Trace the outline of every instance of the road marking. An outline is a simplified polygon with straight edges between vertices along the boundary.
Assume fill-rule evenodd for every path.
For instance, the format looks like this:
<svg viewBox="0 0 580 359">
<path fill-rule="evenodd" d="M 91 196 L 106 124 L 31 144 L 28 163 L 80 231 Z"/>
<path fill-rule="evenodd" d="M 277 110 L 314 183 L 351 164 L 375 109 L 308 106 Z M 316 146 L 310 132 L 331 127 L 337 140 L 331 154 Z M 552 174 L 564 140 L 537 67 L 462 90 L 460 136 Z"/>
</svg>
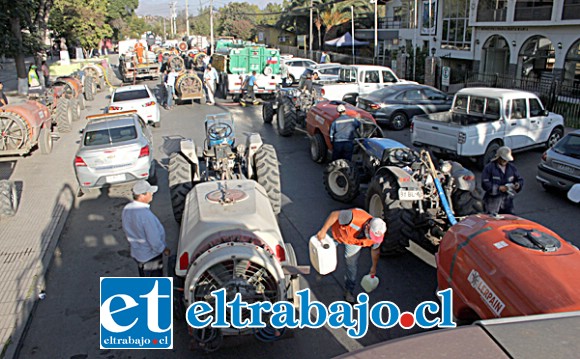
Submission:
<svg viewBox="0 0 580 359">
<path fill-rule="evenodd" d="M 427 264 L 433 267 L 433 268 L 437 268 L 434 254 L 432 254 L 421 247 L 414 242 L 413 241 L 409 241 L 409 247 L 407 247 L 407 250 L 414 254 L 416 257 L 420 259 Z"/>
</svg>

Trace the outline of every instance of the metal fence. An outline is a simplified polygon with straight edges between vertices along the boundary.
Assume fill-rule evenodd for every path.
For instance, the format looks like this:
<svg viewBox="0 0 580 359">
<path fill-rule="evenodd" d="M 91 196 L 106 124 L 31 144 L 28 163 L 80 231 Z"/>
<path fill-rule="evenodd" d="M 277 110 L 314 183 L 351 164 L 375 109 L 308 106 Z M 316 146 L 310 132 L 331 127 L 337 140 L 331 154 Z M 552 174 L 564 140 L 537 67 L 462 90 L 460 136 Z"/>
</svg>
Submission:
<svg viewBox="0 0 580 359">
<path fill-rule="evenodd" d="M 343 64 L 374 64 L 378 65 L 389 66 L 391 58 L 387 56 L 375 59 L 373 57 L 361 56 L 355 56 L 353 61 L 352 55 L 327 51 L 330 56 L 332 62 L 335 62 Z M 312 54 L 307 50 L 291 46 L 280 45 L 279 48 L 281 54 L 290 54 L 297 57 L 309 58 L 317 62 L 320 61 L 322 51 L 312 51 Z"/>
<path fill-rule="evenodd" d="M 548 110 L 563 116 L 567 127 L 580 128 L 580 87 L 577 85 L 568 85 L 554 80 L 548 76 L 538 79 L 517 79 L 510 76 L 495 74 L 487 74 L 467 72 L 465 78 L 465 87 L 472 87 L 477 86 L 516 89 L 532 92 L 538 95 Z"/>
</svg>

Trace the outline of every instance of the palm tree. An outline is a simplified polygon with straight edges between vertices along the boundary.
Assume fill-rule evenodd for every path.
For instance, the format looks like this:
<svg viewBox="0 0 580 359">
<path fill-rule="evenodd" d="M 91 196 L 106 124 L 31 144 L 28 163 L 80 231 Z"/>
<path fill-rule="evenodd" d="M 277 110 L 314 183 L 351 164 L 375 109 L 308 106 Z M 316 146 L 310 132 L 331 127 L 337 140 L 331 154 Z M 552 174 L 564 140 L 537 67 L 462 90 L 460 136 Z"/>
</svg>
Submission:
<svg viewBox="0 0 580 359">
<path fill-rule="evenodd" d="M 326 40 L 326 35 L 330 32 L 332 28 L 343 24 L 350 21 L 350 17 L 348 13 L 339 11 L 338 9 L 333 6 L 333 7 L 325 11 L 320 14 L 320 18 L 325 26 L 324 40 Z"/>
</svg>

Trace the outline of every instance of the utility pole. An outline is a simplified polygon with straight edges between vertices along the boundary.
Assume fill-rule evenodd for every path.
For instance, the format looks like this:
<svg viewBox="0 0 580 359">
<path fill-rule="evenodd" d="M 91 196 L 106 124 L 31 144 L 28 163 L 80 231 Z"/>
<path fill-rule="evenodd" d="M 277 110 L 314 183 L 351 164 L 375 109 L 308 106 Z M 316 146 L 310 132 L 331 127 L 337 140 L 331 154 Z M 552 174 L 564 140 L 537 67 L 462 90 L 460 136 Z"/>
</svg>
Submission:
<svg viewBox="0 0 580 359">
<path fill-rule="evenodd" d="M 213 55 L 214 37 L 213 18 L 213 0 L 210 0 L 210 54 Z"/>
<path fill-rule="evenodd" d="M 370 1 L 374 3 L 374 23 L 375 27 L 374 40 L 374 58 L 373 64 L 377 60 L 378 52 L 378 19 L 377 10 L 378 0 L 372 0 Z"/>
<path fill-rule="evenodd" d="M 351 39 L 352 45 L 352 59 L 354 65 L 355 63 L 355 47 L 354 49 L 355 34 L 354 15 L 354 6 L 351 6 L 352 20 L 352 41 Z"/>
<path fill-rule="evenodd" d="M 312 60 L 312 56 L 313 36 L 313 0 L 311 0 L 310 3 L 310 18 L 309 37 L 309 51 L 310 57 Z"/>
<path fill-rule="evenodd" d="M 166 24 L 166 20 L 164 16 L 163 19 L 163 41 L 165 42 L 167 39 Z"/>
<path fill-rule="evenodd" d="M 188 42 L 189 41 L 190 31 L 189 21 L 188 6 L 188 0 L 185 0 L 185 7 L 186 25 L 186 34 L 188 38 Z"/>
<path fill-rule="evenodd" d="M 173 38 L 174 32 L 174 14 L 175 2 L 171 2 L 169 3 L 170 11 L 170 24 L 171 34 Z"/>
</svg>

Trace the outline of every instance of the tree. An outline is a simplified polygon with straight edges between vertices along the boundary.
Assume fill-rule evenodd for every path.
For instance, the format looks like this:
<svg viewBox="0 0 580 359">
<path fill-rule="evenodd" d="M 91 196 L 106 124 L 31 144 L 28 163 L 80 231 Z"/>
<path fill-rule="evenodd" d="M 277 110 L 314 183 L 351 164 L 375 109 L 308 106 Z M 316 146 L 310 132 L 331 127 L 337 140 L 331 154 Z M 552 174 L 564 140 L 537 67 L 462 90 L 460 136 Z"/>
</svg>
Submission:
<svg viewBox="0 0 580 359">
<path fill-rule="evenodd" d="M 220 23 L 218 30 L 219 33 L 225 36 L 232 36 L 248 40 L 250 37 L 243 37 L 246 33 L 246 25 L 249 25 L 250 35 L 255 31 L 255 20 L 253 15 L 260 12 L 259 8 L 255 5 L 252 5 L 246 2 L 240 3 L 231 2 L 226 5 L 226 6 L 219 9 L 218 16 Z"/>
<path fill-rule="evenodd" d="M 283 9 L 281 4 L 268 3 L 262 12 L 266 14 L 258 16 L 257 23 L 263 25 L 275 25 L 277 21 L 283 12 Z"/>
<path fill-rule="evenodd" d="M 107 0 L 55 0 L 53 13 L 54 19 L 51 15 L 51 27 L 55 33 L 66 38 L 71 43 L 80 45 L 87 53 L 95 48 L 102 39 L 113 35 L 113 31 L 109 24 L 104 23 L 107 17 Z"/>
<path fill-rule="evenodd" d="M 320 16 L 322 22 L 325 26 L 325 31 L 324 40 L 326 40 L 326 37 L 333 27 L 336 27 L 351 20 L 351 18 L 348 13 L 342 12 L 337 8 L 333 7 L 321 13 Z"/>
</svg>

